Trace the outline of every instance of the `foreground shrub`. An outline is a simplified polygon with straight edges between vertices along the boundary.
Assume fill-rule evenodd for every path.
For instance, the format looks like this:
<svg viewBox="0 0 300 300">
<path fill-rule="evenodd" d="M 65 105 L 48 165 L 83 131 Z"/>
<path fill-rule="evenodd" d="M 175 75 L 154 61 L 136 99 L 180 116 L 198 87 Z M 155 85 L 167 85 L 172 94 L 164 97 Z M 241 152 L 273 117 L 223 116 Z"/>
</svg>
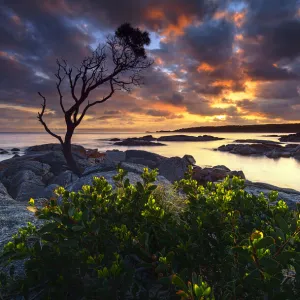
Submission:
<svg viewBox="0 0 300 300">
<path fill-rule="evenodd" d="M 290 210 L 284 201 L 277 201 L 277 193 L 271 192 L 268 199 L 262 194 L 257 197 L 244 191 L 244 181 L 236 177 L 217 184 L 208 183 L 206 187 L 198 185 L 196 181 L 191 179 L 191 169 L 185 178 L 171 187 L 158 187 L 153 184 L 158 172 L 145 170 L 142 176 L 143 182 L 132 186 L 126 178 L 126 172 L 120 169 L 115 178 L 116 190 L 103 178 L 94 178 L 93 186 L 84 186 L 78 193 L 66 191 L 63 187 L 57 190 L 58 198 L 50 200 L 42 209 L 36 209 L 36 216 L 46 221 L 42 227 L 36 228 L 30 224 L 19 231 L 5 247 L 2 256 L 2 266 L 18 260 L 25 261 L 26 276 L 22 278 L 15 275 L 12 268 L 9 275 L 2 274 L 1 281 L 3 299 L 17 293 L 29 297 L 51 299 L 300 299 L 300 242 L 299 238 L 300 226 L 299 211 Z"/>
</svg>

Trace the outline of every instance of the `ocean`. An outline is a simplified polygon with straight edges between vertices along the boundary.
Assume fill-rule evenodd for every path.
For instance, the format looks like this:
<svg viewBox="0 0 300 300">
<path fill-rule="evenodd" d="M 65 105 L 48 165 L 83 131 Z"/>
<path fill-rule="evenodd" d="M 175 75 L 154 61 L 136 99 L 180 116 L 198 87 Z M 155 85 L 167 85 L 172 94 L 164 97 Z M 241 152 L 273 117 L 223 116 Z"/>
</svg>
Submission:
<svg viewBox="0 0 300 300">
<path fill-rule="evenodd" d="M 212 141 L 208 142 L 163 142 L 168 146 L 144 147 L 135 147 L 133 148 L 157 153 L 168 157 L 177 156 L 181 157 L 186 154 L 190 154 L 195 158 L 197 165 L 204 167 L 209 166 L 224 165 L 233 170 L 242 170 L 248 180 L 259 182 L 263 182 L 286 188 L 292 188 L 300 191 L 300 162 L 292 158 L 286 158 L 272 159 L 265 157 L 247 157 L 213 150 L 222 145 L 230 143 L 237 139 L 263 139 L 267 140 L 278 141 L 277 137 L 262 137 L 268 133 L 207 133 L 207 134 L 225 138 L 225 140 Z M 81 145 L 87 148 L 98 148 L 99 151 L 103 151 L 115 149 L 124 150 L 133 149 L 132 147 L 116 146 L 108 139 L 116 138 L 140 137 L 146 135 L 145 133 L 108 133 L 75 133 L 73 142 Z M 26 148 L 33 145 L 56 142 L 56 139 L 45 133 L 0 133 L 0 148 L 7 150 L 16 147 L 21 149 L 21 155 Z M 180 134 L 178 133 L 153 133 L 153 137 L 159 137 L 165 135 Z M 0 155 L 0 161 L 12 157 L 12 154 Z M 205 133 L 179 133 L 193 136 L 206 134 Z"/>
</svg>

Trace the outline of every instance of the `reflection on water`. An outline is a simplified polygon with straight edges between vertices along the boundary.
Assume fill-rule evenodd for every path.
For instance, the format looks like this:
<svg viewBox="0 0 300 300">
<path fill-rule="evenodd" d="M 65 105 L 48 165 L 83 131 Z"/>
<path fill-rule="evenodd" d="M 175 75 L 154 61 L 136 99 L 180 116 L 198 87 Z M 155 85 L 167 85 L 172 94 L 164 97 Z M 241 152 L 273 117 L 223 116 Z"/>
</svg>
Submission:
<svg viewBox="0 0 300 300">
<path fill-rule="evenodd" d="M 230 143 L 237 139 L 261 139 L 278 141 L 277 137 L 263 137 L 261 133 L 215 133 L 210 135 L 226 138 L 224 140 L 205 142 L 163 142 L 168 146 L 156 147 L 134 147 L 134 149 L 139 149 L 154 152 L 168 157 L 175 156 L 182 156 L 186 154 L 190 154 L 194 156 L 198 165 L 203 166 L 207 166 L 224 165 L 233 170 L 243 170 L 248 180 L 255 181 L 265 182 L 282 187 L 289 187 L 300 191 L 300 163 L 292 158 L 271 159 L 264 157 L 247 157 L 212 150 L 222 145 Z M 97 148 L 101 151 L 113 149 L 118 149 L 122 150 L 133 149 L 132 147 L 113 146 L 108 140 L 113 137 L 117 138 L 138 137 L 145 135 L 145 133 L 82 133 L 77 133 L 74 137 L 74 142 L 82 145 L 88 148 Z M 9 149 L 17 147 L 23 150 L 28 146 L 53 142 L 57 141 L 47 134 L 42 133 L 28 134 L 4 133 L 0 133 L 0 148 Z M 159 137 L 163 135 L 169 135 L 177 133 L 154 133 L 153 137 Z M 0 155 L 0 160 L 11 157 L 11 155 Z M 189 135 L 203 135 L 203 133 L 183 133 Z"/>
</svg>

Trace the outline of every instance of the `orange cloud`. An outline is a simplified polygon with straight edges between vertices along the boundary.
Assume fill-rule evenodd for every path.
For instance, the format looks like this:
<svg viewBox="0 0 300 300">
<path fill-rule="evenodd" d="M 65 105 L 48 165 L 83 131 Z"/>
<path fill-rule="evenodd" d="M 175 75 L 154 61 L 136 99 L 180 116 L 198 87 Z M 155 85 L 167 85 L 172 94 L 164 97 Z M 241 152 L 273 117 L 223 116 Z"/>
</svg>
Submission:
<svg viewBox="0 0 300 300">
<path fill-rule="evenodd" d="M 234 84 L 233 80 L 218 80 L 214 82 L 213 81 L 212 86 L 217 87 L 224 87 L 231 88 Z"/>
<path fill-rule="evenodd" d="M 207 73 L 214 71 L 215 69 L 215 68 L 208 64 L 204 62 L 202 63 L 197 67 L 197 71 L 199 72 L 203 71 L 205 72 L 209 72 Z"/>
<path fill-rule="evenodd" d="M 180 15 L 177 20 L 177 23 L 175 24 L 170 24 L 165 28 L 162 30 L 161 34 L 167 38 L 170 38 L 180 36 L 184 34 L 184 29 L 193 23 L 193 17 L 184 15 Z"/>
<path fill-rule="evenodd" d="M 163 20 L 165 16 L 164 17 L 164 12 L 161 10 L 157 8 L 151 8 L 147 10 L 146 14 L 146 18 L 148 18 L 150 20 Z"/>
<path fill-rule="evenodd" d="M 225 10 L 223 11 L 218 11 L 214 13 L 213 18 L 214 19 L 216 20 L 225 19 L 229 21 L 234 22 L 237 27 L 241 27 L 245 21 L 246 11 L 238 12 L 231 13 Z"/>
</svg>

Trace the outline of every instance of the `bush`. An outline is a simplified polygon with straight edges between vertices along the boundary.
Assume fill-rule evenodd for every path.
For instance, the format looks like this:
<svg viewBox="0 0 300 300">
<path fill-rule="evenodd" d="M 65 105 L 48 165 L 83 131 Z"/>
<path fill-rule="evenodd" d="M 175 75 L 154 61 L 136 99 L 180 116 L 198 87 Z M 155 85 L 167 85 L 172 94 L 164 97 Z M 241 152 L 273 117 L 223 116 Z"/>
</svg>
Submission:
<svg viewBox="0 0 300 300">
<path fill-rule="evenodd" d="M 143 182 L 131 185 L 128 179 L 124 180 L 126 172 L 120 169 L 114 179 L 117 187 L 114 191 L 104 178 L 94 178 L 93 186 L 85 186 L 77 193 L 58 188 L 57 192 L 58 198 L 52 199 L 42 209 L 36 209 L 36 216 L 46 222 L 38 229 L 30 224 L 19 231 L 5 247 L 2 256 L 2 265 L 21 260 L 25 261 L 26 278 L 16 276 L 12 269 L 9 275 L 2 274 L 1 281 L 3 298 L 16 294 L 47 299 L 300 299 L 300 224 L 299 211 L 291 211 L 283 201 L 277 201 L 277 193 L 271 192 L 268 199 L 262 194 L 258 197 L 244 191 L 244 181 L 236 177 L 232 179 L 227 178 L 221 183 L 208 183 L 206 187 L 198 185 L 196 181 L 191 179 L 191 168 L 185 179 L 168 188 L 153 186 L 158 171 L 143 170 Z M 172 197 L 177 205 L 172 205 Z"/>
</svg>

